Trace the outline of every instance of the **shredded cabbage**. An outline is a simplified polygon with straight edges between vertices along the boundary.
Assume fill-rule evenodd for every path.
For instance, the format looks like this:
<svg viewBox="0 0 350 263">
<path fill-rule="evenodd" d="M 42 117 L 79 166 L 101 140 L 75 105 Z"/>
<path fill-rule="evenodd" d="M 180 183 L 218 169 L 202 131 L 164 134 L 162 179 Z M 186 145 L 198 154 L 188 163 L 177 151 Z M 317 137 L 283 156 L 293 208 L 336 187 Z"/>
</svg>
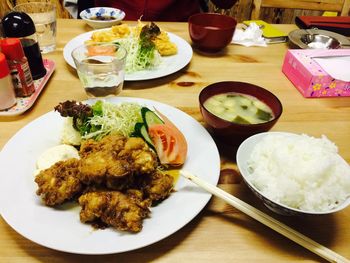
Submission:
<svg viewBox="0 0 350 263">
<path fill-rule="evenodd" d="M 90 126 L 95 128 L 82 136 L 82 139 L 86 139 L 93 138 L 98 140 L 105 136 L 109 134 L 120 134 L 124 136 L 129 136 L 134 131 L 134 127 L 136 123 L 142 121 L 141 110 L 141 106 L 136 103 L 128 103 L 114 104 L 109 102 L 103 101 L 97 101 L 92 107 L 94 113 L 92 117 L 87 121 Z"/>
<path fill-rule="evenodd" d="M 139 40 L 135 37 L 129 37 L 127 38 L 121 39 L 115 42 L 123 47 L 127 50 L 127 54 L 125 67 L 125 71 L 128 73 L 136 72 L 141 70 L 153 68 L 157 66 L 161 63 L 161 56 L 156 49 L 150 50 L 146 50 L 141 47 Z"/>
<path fill-rule="evenodd" d="M 150 35 L 143 35 L 138 32 L 137 30 L 131 32 L 130 36 L 123 38 L 117 40 L 113 42 L 120 45 L 126 49 L 127 53 L 125 71 L 129 73 L 146 69 L 149 69 L 158 66 L 161 62 L 161 56 L 157 50 L 154 43 L 149 39 Z M 141 37 L 141 35 L 145 36 L 147 37 Z"/>
</svg>

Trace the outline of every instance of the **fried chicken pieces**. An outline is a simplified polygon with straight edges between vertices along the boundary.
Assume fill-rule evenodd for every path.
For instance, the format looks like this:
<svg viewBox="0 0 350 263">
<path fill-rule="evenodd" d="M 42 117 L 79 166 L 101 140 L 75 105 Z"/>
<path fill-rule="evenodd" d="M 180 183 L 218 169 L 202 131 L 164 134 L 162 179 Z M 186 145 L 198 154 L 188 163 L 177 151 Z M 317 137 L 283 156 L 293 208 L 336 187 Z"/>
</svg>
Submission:
<svg viewBox="0 0 350 263">
<path fill-rule="evenodd" d="M 128 139 L 122 136 L 114 136 L 110 135 L 103 138 L 97 142 L 91 139 L 86 141 L 81 145 L 80 154 L 82 158 L 79 168 L 80 172 L 80 179 L 86 184 L 105 184 L 109 189 L 122 190 L 129 188 L 133 183 L 135 175 L 153 173 L 157 167 L 157 158 L 154 152 L 150 150 L 147 144 L 140 138 L 132 137 Z"/>
<path fill-rule="evenodd" d="M 38 186 L 37 194 L 41 195 L 42 199 L 47 206 L 53 206 L 61 204 L 68 200 L 70 200 L 75 197 L 75 195 L 82 191 L 83 185 L 78 178 L 79 169 L 78 171 L 79 160 L 73 158 L 65 161 L 60 161 L 56 163 L 48 169 L 41 172 L 36 176 L 35 181 Z"/>
<path fill-rule="evenodd" d="M 83 222 L 92 222 L 100 227 L 105 225 L 114 227 L 120 230 L 128 230 L 133 232 L 137 232 L 141 231 L 143 218 L 147 217 L 149 213 L 149 207 L 150 203 L 148 199 L 144 200 L 140 198 L 134 198 L 118 191 L 98 191 L 96 192 L 89 192 L 79 197 L 79 203 L 82 207 L 80 214 L 80 220 Z"/>
<path fill-rule="evenodd" d="M 128 138 L 118 135 L 109 135 L 98 141 L 90 139 L 81 143 L 79 154 L 82 159 L 71 159 L 59 162 L 47 169 L 40 172 L 34 179 L 38 186 L 37 195 L 40 195 L 46 206 L 54 206 L 62 204 L 67 201 L 77 200 L 82 208 L 80 214 L 80 221 L 99 227 L 111 226 L 123 231 L 139 232 L 142 228 L 142 222 L 150 213 L 149 206 L 163 200 L 169 196 L 173 188 L 173 177 L 157 170 L 158 164 L 156 155 L 141 138 Z"/>
</svg>

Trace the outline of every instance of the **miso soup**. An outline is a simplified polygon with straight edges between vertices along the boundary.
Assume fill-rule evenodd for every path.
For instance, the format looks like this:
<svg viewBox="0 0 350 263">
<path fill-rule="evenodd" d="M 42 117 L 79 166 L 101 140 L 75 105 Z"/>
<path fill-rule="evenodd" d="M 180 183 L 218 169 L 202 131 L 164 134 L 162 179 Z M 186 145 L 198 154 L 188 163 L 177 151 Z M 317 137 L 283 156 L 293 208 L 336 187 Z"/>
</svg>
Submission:
<svg viewBox="0 0 350 263">
<path fill-rule="evenodd" d="M 213 96 L 209 98 L 204 102 L 204 106 L 208 111 L 217 116 L 225 120 L 241 124 L 254 124 L 266 122 L 272 120 L 274 116 L 272 109 L 266 104 L 255 97 L 249 95 L 238 93 L 221 93 Z"/>
</svg>

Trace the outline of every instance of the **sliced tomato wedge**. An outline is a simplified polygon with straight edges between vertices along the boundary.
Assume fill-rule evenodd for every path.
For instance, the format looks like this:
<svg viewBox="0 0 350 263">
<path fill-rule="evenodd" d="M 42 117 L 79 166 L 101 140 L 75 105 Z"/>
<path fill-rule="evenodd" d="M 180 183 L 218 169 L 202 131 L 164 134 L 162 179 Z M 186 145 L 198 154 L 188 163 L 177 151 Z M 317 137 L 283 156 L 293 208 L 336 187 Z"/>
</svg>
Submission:
<svg viewBox="0 0 350 263">
<path fill-rule="evenodd" d="M 165 164 L 172 165 L 176 166 L 184 164 L 187 157 L 187 142 L 184 136 L 178 128 L 169 120 L 165 116 L 158 112 L 157 112 L 159 116 L 164 120 L 164 124 L 154 124 L 148 127 L 148 132 L 151 139 L 154 145 L 161 164 Z"/>
</svg>

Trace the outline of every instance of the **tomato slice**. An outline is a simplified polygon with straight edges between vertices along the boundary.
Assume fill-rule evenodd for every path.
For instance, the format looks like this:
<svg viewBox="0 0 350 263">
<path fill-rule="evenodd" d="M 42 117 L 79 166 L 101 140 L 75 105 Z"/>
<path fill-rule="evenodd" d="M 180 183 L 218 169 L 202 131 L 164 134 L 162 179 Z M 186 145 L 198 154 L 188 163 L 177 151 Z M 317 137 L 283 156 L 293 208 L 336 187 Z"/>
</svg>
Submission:
<svg viewBox="0 0 350 263">
<path fill-rule="evenodd" d="M 158 112 L 158 113 L 163 120 L 165 124 L 154 124 L 148 127 L 148 131 L 149 135 L 152 140 L 154 145 L 161 164 L 176 165 L 181 165 L 185 162 L 187 155 L 187 142 L 184 136 L 178 128 L 169 120 L 164 116 Z"/>
</svg>

